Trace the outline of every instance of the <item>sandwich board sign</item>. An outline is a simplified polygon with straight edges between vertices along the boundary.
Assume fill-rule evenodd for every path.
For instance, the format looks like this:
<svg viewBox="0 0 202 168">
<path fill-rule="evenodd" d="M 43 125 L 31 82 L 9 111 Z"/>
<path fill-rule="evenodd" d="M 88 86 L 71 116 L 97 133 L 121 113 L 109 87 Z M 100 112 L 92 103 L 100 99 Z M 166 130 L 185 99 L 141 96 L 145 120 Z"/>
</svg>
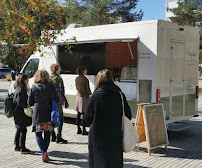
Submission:
<svg viewBox="0 0 202 168">
<path fill-rule="evenodd" d="M 145 136 L 146 142 L 147 140 L 147 146 L 149 155 L 151 155 L 151 149 L 157 148 L 163 146 L 167 149 L 167 145 L 169 144 L 168 139 L 167 131 L 165 123 L 165 120 L 163 112 L 163 104 L 161 103 L 157 103 L 153 104 L 140 104 L 141 108 L 137 108 L 139 109 L 138 113 L 139 113 L 136 124 L 136 127 L 138 134 L 140 130 L 141 130 L 140 135 L 141 134 L 140 138 L 139 140 L 143 142 L 144 138 L 141 138 Z M 143 123 L 139 124 L 139 122 L 140 121 Z M 144 118 L 140 118 L 141 116 Z M 144 131 L 141 131 L 143 130 L 144 128 Z"/>
</svg>

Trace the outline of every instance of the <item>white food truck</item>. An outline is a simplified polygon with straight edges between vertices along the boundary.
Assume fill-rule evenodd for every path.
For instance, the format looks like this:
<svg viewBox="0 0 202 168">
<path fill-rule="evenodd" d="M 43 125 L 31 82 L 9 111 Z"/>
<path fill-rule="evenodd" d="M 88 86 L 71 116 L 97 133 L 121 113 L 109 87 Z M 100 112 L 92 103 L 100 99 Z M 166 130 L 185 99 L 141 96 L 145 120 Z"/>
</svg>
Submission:
<svg viewBox="0 0 202 168">
<path fill-rule="evenodd" d="M 198 85 L 199 46 L 199 29 L 192 27 L 179 25 L 177 24 L 160 20 L 154 20 L 150 21 L 145 21 L 105 25 L 86 27 L 72 28 L 68 28 L 63 31 L 63 35 L 58 35 L 55 43 L 48 47 L 41 46 L 41 53 L 37 52 L 31 55 L 22 69 L 20 73 L 29 73 L 33 74 L 39 69 L 46 69 L 50 74 L 50 65 L 56 63 L 60 65 L 61 69 L 61 76 L 63 79 L 65 87 L 65 93 L 70 106 L 68 109 L 64 109 L 64 116 L 69 117 L 75 117 L 76 113 L 75 108 L 76 91 L 75 80 L 77 76 L 75 72 L 81 61 L 80 54 L 85 54 L 91 62 L 92 70 L 87 77 L 89 79 L 91 91 L 95 90 L 95 78 L 98 71 L 107 68 L 113 72 L 115 82 L 122 90 L 125 94 L 132 111 L 133 121 L 136 116 L 137 108 L 137 104 L 142 103 L 154 103 L 159 101 L 163 103 L 166 117 L 166 122 L 169 123 L 191 118 L 197 116 L 198 106 L 198 94 L 199 90 Z M 77 42 L 69 41 L 72 47 L 72 54 L 66 52 L 65 42 L 75 36 Z M 30 78 L 30 85 L 33 85 L 33 78 Z"/>
</svg>

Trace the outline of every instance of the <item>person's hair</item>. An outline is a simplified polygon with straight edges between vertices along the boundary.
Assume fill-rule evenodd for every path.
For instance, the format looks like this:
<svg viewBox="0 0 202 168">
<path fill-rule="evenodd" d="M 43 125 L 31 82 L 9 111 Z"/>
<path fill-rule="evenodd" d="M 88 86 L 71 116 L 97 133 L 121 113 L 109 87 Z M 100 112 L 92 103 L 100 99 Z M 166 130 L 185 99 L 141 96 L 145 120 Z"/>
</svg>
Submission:
<svg viewBox="0 0 202 168">
<path fill-rule="evenodd" d="M 25 83 L 25 79 L 26 81 L 28 79 L 28 75 L 26 74 L 18 74 L 18 76 L 14 84 L 14 88 L 17 89 L 15 88 L 20 87 L 26 89 L 27 87 Z"/>
<path fill-rule="evenodd" d="M 50 67 L 51 73 L 57 73 L 58 69 L 59 69 L 59 65 L 57 64 L 52 64 Z"/>
<path fill-rule="evenodd" d="M 76 73 L 79 75 L 83 75 L 83 74 L 86 69 L 86 67 L 82 65 L 83 66 L 79 66 L 76 70 Z"/>
<path fill-rule="evenodd" d="M 100 85 L 101 84 L 107 82 L 113 82 L 113 77 L 112 73 L 109 69 L 106 69 L 99 71 L 96 77 L 96 87 L 97 89 Z"/>
<path fill-rule="evenodd" d="M 43 82 L 50 82 L 50 78 L 49 73 L 45 70 L 39 70 L 35 73 L 34 78 L 34 83 Z"/>
</svg>

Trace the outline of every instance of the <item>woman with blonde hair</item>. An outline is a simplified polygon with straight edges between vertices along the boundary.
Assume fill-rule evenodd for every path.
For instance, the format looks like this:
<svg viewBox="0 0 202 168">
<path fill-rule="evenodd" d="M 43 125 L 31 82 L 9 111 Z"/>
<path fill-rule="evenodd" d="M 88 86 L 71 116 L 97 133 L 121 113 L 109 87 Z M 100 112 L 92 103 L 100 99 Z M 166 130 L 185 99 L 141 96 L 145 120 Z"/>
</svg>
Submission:
<svg viewBox="0 0 202 168">
<path fill-rule="evenodd" d="M 84 118 L 87 123 L 91 125 L 89 135 L 89 140 L 88 144 L 89 152 L 89 168 L 123 168 L 123 158 L 122 137 L 122 104 L 121 93 L 123 96 L 125 111 L 125 115 L 131 120 L 131 112 L 125 96 L 121 91 L 121 90 L 118 86 L 114 84 L 112 74 L 110 70 L 106 69 L 101 71 L 97 74 L 96 81 L 96 89 L 90 98 L 89 102 Z"/>
<path fill-rule="evenodd" d="M 60 112 L 60 123 L 58 128 L 57 129 L 57 138 L 53 129 L 52 134 L 52 141 L 54 142 L 56 139 L 56 143 L 66 143 L 64 144 L 68 143 L 68 141 L 62 138 L 62 131 L 64 118 L 63 115 L 63 109 L 62 105 L 64 104 L 66 100 L 65 95 L 65 91 L 64 84 L 62 79 L 59 75 L 58 73 L 59 69 L 59 65 L 57 64 L 52 64 L 50 67 L 51 72 L 51 76 L 50 77 L 51 81 L 55 87 L 56 89 L 57 94 L 59 99 L 59 103 L 57 104 L 59 108 Z"/>
<path fill-rule="evenodd" d="M 34 83 L 36 83 L 32 86 L 28 100 L 28 104 L 31 106 L 34 106 L 33 113 L 32 121 L 33 125 L 33 132 L 35 132 L 37 142 L 40 149 L 42 153 L 42 161 L 45 162 L 49 159 L 47 153 L 48 148 L 50 141 L 50 131 L 52 131 L 53 127 L 51 120 L 52 102 L 52 98 L 54 98 L 58 103 L 58 100 L 55 88 L 54 88 L 53 84 L 51 84 L 49 75 L 47 71 L 45 70 L 39 70 L 35 73 L 34 78 Z M 44 134 L 44 138 L 42 137 L 42 133 Z"/>
<path fill-rule="evenodd" d="M 85 66 L 79 66 L 76 71 L 79 76 L 76 78 L 75 83 L 77 91 L 76 102 L 76 106 L 77 116 L 76 120 L 78 131 L 77 129 L 77 134 L 88 135 L 88 131 L 87 133 L 85 126 L 86 125 L 84 120 L 82 120 L 83 131 L 81 130 L 80 125 L 80 121 L 81 115 L 84 115 L 86 110 L 87 105 L 91 94 L 92 94 L 89 85 L 89 80 L 84 76 L 87 75 L 87 70 Z"/>
</svg>

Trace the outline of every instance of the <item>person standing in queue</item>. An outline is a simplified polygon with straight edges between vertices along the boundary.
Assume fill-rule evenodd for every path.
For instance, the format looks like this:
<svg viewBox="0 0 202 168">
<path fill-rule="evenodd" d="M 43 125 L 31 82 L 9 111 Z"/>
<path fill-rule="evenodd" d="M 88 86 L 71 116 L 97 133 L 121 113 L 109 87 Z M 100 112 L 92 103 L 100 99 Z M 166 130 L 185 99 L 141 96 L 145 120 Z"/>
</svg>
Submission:
<svg viewBox="0 0 202 168">
<path fill-rule="evenodd" d="M 16 129 L 15 140 L 15 151 L 21 151 L 21 154 L 27 154 L 31 153 L 31 151 L 25 147 L 26 137 L 27 129 L 26 127 L 31 125 L 32 123 L 32 118 L 27 116 L 26 115 L 24 112 L 24 107 L 25 109 L 28 105 L 27 102 L 28 94 L 27 96 L 28 87 L 27 89 L 28 82 L 29 80 L 27 75 L 25 74 L 19 74 L 14 84 L 15 92 L 14 91 L 13 103 L 16 105 L 14 115 L 15 126 L 17 130 Z"/>
<path fill-rule="evenodd" d="M 42 161 L 44 162 L 48 161 L 49 157 L 48 158 L 47 151 L 49 146 L 50 140 L 50 132 L 52 131 L 53 127 L 51 120 L 52 103 L 52 99 L 54 99 L 57 103 L 58 101 L 56 90 L 53 84 L 51 83 L 49 75 L 47 71 L 45 70 L 39 70 L 35 73 L 34 78 L 34 84 L 31 89 L 28 99 L 28 102 L 29 106 L 34 106 L 33 113 L 32 121 L 33 123 L 33 132 L 35 132 L 37 142 L 42 154 Z M 42 132 L 44 135 L 44 137 L 42 137 Z"/>
<path fill-rule="evenodd" d="M 76 78 L 75 83 L 77 91 L 76 102 L 76 106 L 77 116 L 76 121 L 78 129 L 77 134 L 88 135 L 88 131 L 87 133 L 85 126 L 86 125 L 84 119 L 82 120 L 83 130 L 83 132 L 80 127 L 81 121 L 81 115 L 85 115 L 84 114 L 86 110 L 86 106 L 87 107 L 90 96 L 92 94 L 89 85 L 89 80 L 84 76 L 87 75 L 87 70 L 85 66 L 79 66 L 76 71 L 76 72 L 79 76 Z"/>
<path fill-rule="evenodd" d="M 89 135 L 89 140 L 88 144 L 89 152 L 89 168 L 123 168 L 123 158 L 122 135 L 122 100 L 120 94 L 121 90 L 118 86 L 114 84 L 112 74 L 110 70 L 106 69 L 101 71 L 97 74 L 96 81 L 96 89 L 91 97 L 85 114 L 84 119 L 86 123 L 91 124 Z M 122 92 L 124 102 L 125 112 L 126 117 L 131 118 L 131 111 L 125 96 Z"/>
<path fill-rule="evenodd" d="M 58 128 L 57 129 L 57 136 L 56 138 L 55 133 L 53 129 L 52 136 L 52 141 L 54 142 L 56 139 L 56 143 L 68 143 L 68 141 L 62 138 L 62 131 L 64 118 L 63 113 L 63 108 L 62 106 L 65 102 L 65 93 L 64 84 L 62 78 L 58 75 L 59 65 L 55 64 L 53 64 L 50 66 L 51 74 L 51 80 L 56 89 L 57 95 L 58 93 L 59 103 L 56 105 L 58 105 L 60 112 L 60 124 Z"/>
</svg>

